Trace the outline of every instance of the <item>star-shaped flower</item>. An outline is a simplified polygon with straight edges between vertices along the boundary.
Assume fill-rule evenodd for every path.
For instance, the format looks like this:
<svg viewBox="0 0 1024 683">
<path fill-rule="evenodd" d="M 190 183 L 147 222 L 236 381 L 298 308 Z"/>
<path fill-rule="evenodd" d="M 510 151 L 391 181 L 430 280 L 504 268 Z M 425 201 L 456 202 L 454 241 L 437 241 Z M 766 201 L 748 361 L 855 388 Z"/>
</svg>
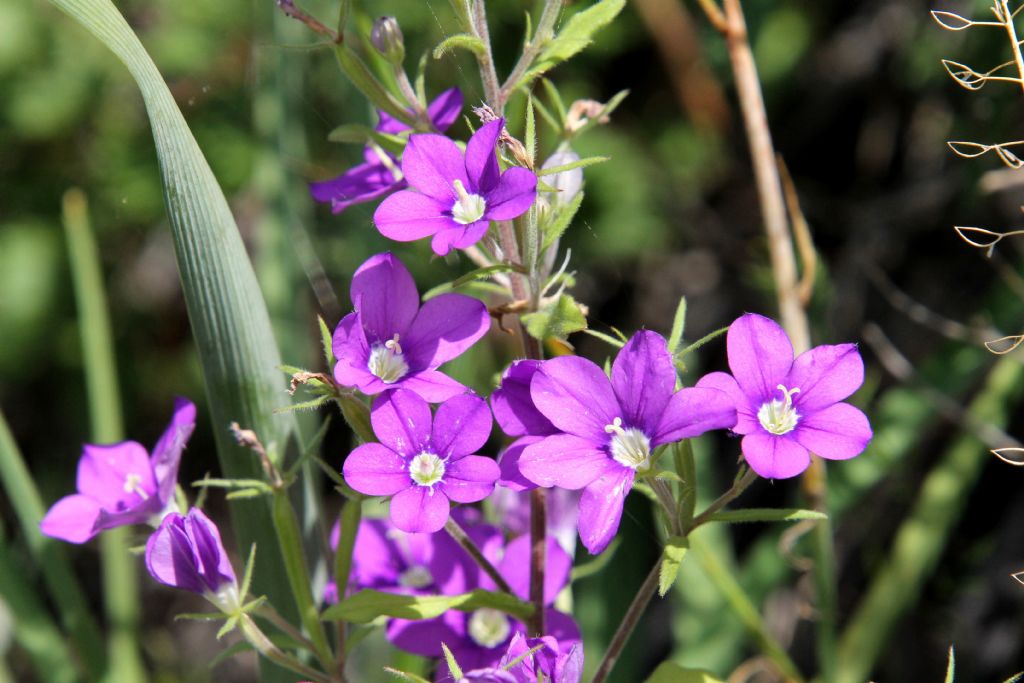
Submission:
<svg viewBox="0 0 1024 683">
<path fill-rule="evenodd" d="M 397 241 L 412 241 L 433 235 L 432 248 L 437 255 L 445 255 L 453 248 L 464 249 L 478 242 L 485 234 L 491 220 L 510 220 L 524 214 L 536 200 L 537 177 L 532 171 L 514 166 L 501 173 L 495 148 L 505 123 L 502 118 L 482 125 L 468 141 L 464 155 L 452 140 L 440 135 L 424 134 L 411 136 L 402 157 L 402 171 L 412 189 L 395 193 L 381 203 L 374 215 L 374 222 L 382 234 Z"/>
<path fill-rule="evenodd" d="M 728 360 L 732 375 L 722 372 L 710 373 L 697 383 L 698 387 L 716 388 L 728 394 L 736 406 L 738 419 L 733 431 L 743 436 L 742 451 L 749 466 L 762 477 L 777 479 L 795 477 L 810 465 L 810 452 L 827 459 L 848 459 L 862 453 L 873 435 L 865 413 L 843 401 L 861 386 L 864 376 L 863 362 L 855 344 L 823 345 L 810 349 L 795 359 L 792 345 L 784 330 L 774 321 L 756 314 L 746 314 L 731 324 L 727 336 Z"/>
</svg>

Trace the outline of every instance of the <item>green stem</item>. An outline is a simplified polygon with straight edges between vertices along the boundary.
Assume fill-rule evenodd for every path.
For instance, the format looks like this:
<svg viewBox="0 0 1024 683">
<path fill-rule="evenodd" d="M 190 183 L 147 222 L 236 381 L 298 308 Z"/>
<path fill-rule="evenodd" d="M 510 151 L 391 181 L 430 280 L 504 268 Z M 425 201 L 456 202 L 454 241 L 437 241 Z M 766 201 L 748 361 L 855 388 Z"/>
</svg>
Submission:
<svg viewBox="0 0 1024 683">
<path fill-rule="evenodd" d="M 445 525 L 445 529 L 449 534 L 471 557 L 478 565 L 494 582 L 501 591 L 509 594 L 513 594 L 509 585 L 490 561 L 485 557 L 480 549 L 453 518 L 449 517 Z"/>
<path fill-rule="evenodd" d="M 500 108 L 504 107 L 515 88 L 518 82 L 532 65 L 533 61 L 553 35 L 556 23 L 564 0 L 545 0 L 545 5 L 533 36 L 523 53 L 499 91 L 499 100 Z M 500 113 L 499 107 L 495 107 L 495 111 Z"/>
<path fill-rule="evenodd" d="M 697 537 L 692 534 L 689 536 L 690 548 L 689 552 L 697 557 L 707 576 L 718 588 L 730 606 L 744 625 L 754 636 L 761 650 L 772 662 L 786 680 L 800 682 L 805 680 L 782 646 L 771 636 L 758 611 L 732 573 L 723 566 L 713 552 Z"/>
<path fill-rule="evenodd" d="M 346 501 L 342 510 L 340 522 L 339 544 L 335 554 L 334 571 L 334 578 L 339 602 L 345 598 L 352 567 L 354 546 L 362 516 L 362 501 L 350 499 Z M 345 638 L 347 631 L 347 622 L 340 620 L 336 623 L 337 635 L 337 656 L 340 668 L 344 666 L 345 650 Z"/>
<path fill-rule="evenodd" d="M 712 503 L 698 516 L 693 520 L 688 529 L 687 533 L 691 532 L 703 524 L 709 521 L 712 516 L 745 491 L 757 478 L 757 474 L 752 470 L 748 469 L 733 485 L 730 489 Z"/>
<path fill-rule="evenodd" d="M 499 116 L 502 114 L 503 104 L 501 100 L 501 87 L 497 76 L 490 39 L 485 6 L 483 0 L 467 0 L 469 12 L 470 28 L 473 35 L 482 41 L 485 47 L 483 54 L 476 54 L 480 69 L 480 73 L 486 101 Z"/>
<path fill-rule="evenodd" d="M 591 683 L 603 683 L 610 673 L 615 665 L 621 652 L 642 616 L 644 611 L 657 590 L 660 572 L 661 562 L 660 557 L 651 570 L 633 599 L 617 629 L 593 678 Z"/>
<path fill-rule="evenodd" d="M 679 521 L 683 529 L 691 524 L 695 511 L 697 499 L 697 476 L 695 459 L 690 439 L 686 439 L 673 446 L 673 456 L 677 474 L 682 480 L 679 492 Z"/>
<path fill-rule="evenodd" d="M 273 495 L 273 518 L 279 546 L 296 607 L 301 621 L 314 646 L 314 652 L 324 669 L 329 672 L 335 669 L 336 665 L 313 597 L 309 579 L 309 574 L 298 521 L 286 489 L 277 489 Z"/>
<path fill-rule="evenodd" d="M 249 615 L 242 615 L 239 625 L 245 638 L 262 656 L 280 666 L 291 670 L 305 678 L 316 683 L 335 683 L 334 679 L 304 664 L 294 657 L 280 650 L 259 628 Z"/>
<path fill-rule="evenodd" d="M 74 290 L 77 306 L 91 425 L 91 438 L 94 443 L 113 443 L 125 439 L 110 320 L 98 251 L 89 221 L 87 199 L 80 190 L 73 189 L 65 193 L 63 200 L 63 218 Z M 136 636 L 139 630 L 139 594 L 136 562 L 129 552 L 129 528 L 107 530 L 100 538 L 104 606 L 111 629 L 108 645 L 111 667 L 108 675 L 115 680 L 142 681 L 146 679 Z"/>
<path fill-rule="evenodd" d="M 42 535 L 39 531 L 39 524 L 44 514 L 43 503 L 33 480 L 26 467 L 4 417 L 0 411 L 0 480 L 21 527 L 23 536 L 36 566 L 41 570 L 45 584 L 59 610 L 63 627 L 71 635 L 77 655 L 84 666 L 86 678 L 91 681 L 99 681 L 107 667 L 99 628 L 92 615 L 80 586 L 61 545 L 57 542 Z"/>
</svg>

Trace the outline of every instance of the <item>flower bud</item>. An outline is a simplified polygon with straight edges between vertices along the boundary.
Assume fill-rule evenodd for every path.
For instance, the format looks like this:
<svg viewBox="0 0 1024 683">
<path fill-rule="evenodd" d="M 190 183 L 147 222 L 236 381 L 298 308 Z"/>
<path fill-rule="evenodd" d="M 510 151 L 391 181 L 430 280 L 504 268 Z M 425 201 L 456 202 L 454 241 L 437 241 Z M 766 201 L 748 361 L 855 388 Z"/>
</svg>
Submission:
<svg viewBox="0 0 1024 683">
<path fill-rule="evenodd" d="M 392 65 L 398 65 L 402 63 L 405 54 L 403 34 L 395 17 L 385 16 L 375 20 L 371 33 L 371 41 L 376 50 L 388 60 Z"/>
</svg>

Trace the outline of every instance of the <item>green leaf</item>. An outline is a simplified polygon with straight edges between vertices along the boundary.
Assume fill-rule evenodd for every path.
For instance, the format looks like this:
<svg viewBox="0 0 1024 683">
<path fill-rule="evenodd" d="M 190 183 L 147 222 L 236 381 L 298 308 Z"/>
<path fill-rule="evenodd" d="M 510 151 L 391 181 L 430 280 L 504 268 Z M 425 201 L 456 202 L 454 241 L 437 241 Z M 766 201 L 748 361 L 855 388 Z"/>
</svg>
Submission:
<svg viewBox="0 0 1024 683">
<path fill-rule="evenodd" d="M 343 393 L 335 398 L 346 422 L 356 435 L 365 443 L 375 442 L 377 440 L 370 421 L 369 409 L 365 402 L 351 394 Z"/>
<path fill-rule="evenodd" d="M 244 600 L 250 591 L 256 552 L 256 546 L 254 543 L 250 549 L 249 557 L 244 568 L 243 577 L 239 590 L 240 599 Z"/>
<path fill-rule="evenodd" d="M 708 521 L 731 523 L 758 522 L 784 522 L 808 520 L 824 520 L 829 518 L 826 514 L 812 510 L 796 509 L 750 508 L 746 509 L 721 511 L 715 513 L 709 517 Z"/>
<path fill-rule="evenodd" d="M 671 354 L 675 354 L 678 347 L 682 340 L 685 328 L 685 322 L 687 307 L 687 303 L 685 297 L 681 297 L 677 307 L 670 334 L 668 341 L 668 349 Z"/>
<path fill-rule="evenodd" d="M 217 640 L 220 640 L 223 636 L 228 634 L 236 628 L 238 624 L 238 615 L 230 615 L 220 629 L 218 631 L 216 635 Z"/>
<path fill-rule="evenodd" d="M 318 409 L 334 397 L 329 394 L 323 394 L 310 400 L 280 407 L 274 409 L 274 413 L 283 413 L 301 411 L 310 411 Z"/>
<path fill-rule="evenodd" d="M 382 669 L 401 681 L 407 681 L 411 683 L 431 683 L 428 680 L 416 674 L 398 670 L 387 666 Z"/>
<path fill-rule="evenodd" d="M 458 664 L 456 659 L 446 644 L 442 642 L 442 646 L 445 658 L 452 677 L 457 681 L 461 680 L 463 676 L 462 668 Z"/>
<path fill-rule="evenodd" d="M 620 349 L 626 344 L 622 341 L 604 333 L 589 328 L 582 331 L 586 334 L 602 340 L 610 345 Z"/>
<path fill-rule="evenodd" d="M 604 156 L 592 156 L 565 164 L 539 170 L 535 173 L 538 177 L 542 177 L 578 168 L 582 168 L 609 161 L 612 157 Z"/>
<path fill-rule="evenodd" d="M 451 608 L 467 612 L 482 608 L 496 609 L 521 619 L 528 618 L 533 610 L 531 605 L 511 595 L 478 589 L 471 592 L 457 595 L 440 595 L 418 596 L 397 594 L 365 589 L 326 609 L 320 617 L 325 620 L 337 620 L 358 623 L 366 623 L 382 616 L 415 620 L 429 619 L 439 616 Z"/>
<path fill-rule="evenodd" d="M 343 43 L 335 47 L 335 52 L 339 66 L 343 72 L 358 90 L 364 94 L 377 109 L 383 110 L 393 117 L 410 126 L 414 126 L 414 119 L 401 103 L 388 91 L 347 43 Z"/>
<path fill-rule="evenodd" d="M 678 574 L 679 568 L 688 548 L 688 542 L 685 537 L 674 536 L 667 539 L 663 554 L 659 575 L 659 596 L 664 597 L 674 584 Z"/>
<path fill-rule="evenodd" d="M 522 316 L 522 321 L 530 335 L 537 339 L 542 341 L 548 338 L 565 339 L 571 334 L 587 328 L 586 319 L 576 301 L 569 294 L 562 294 L 556 302 L 544 310 Z"/>
<path fill-rule="evenodd" d="M 558 64 L 567 60 L 586 48 L 591 43 L 595 33 L 610 23 L 625 6 L 625 0 L 601 0 L 588 8 L 575 14 L 541 52 L 534 64 L 516 85 L 518 87 L 527 84 L 534 78 Z"/>
<path fill-rule="evenodd" d="M 652 675 L 644 683 L 724 683 L 709 671 L 685 668 L 673 662 L 666 661 L 659 665 Z"/>
<path fill-rule="evenodd" d="M 561 237 L 571 224 L 583 201 L 584 192 L 580 191 L 573 197 L 570 203 L 563 207 L 556 215 L 554 219 L 544 228 L 544 239 L 542 249 L 546 250 L 557 240 Z"/>
<path fill-rule="evenodd" d="M 389 152 L 399 156 L 404 150 L 407 139 L 400 136 L 383 133 L 363 124 L 346 124 L 337 127 L 328 134 L 328 141 L 364 145 L 372 142 Z"/>
<path fill-rule="evenodd" d="M 556 127 L 560 130 L 564 127 L 567 117 L 567 110 L 557 88 L 552 81 L 546 78 L 541 78 L 541 84 L 547 93 L 552 105 L 558 115 L 560 124 Z"/>
<path fill-rule="evenodd" d="M 447 38 L 435 47 L 432 54 L 435 59 L 439 59 L 448 53 L 460 49 L 466 50 L 478 57 L 485 57 L 487 53 L 487 48 L 483 41 L 477 37 L 466 34 L 455 34 Z"/>
<path fill-rule="evenodd" d="M 336 359 L 333 352 L 333 334 L 322 317 L 317 317 L 319 327 L 326 365 L 329 370 L 333 369 L 336 363 Z"/>
<path fill-rule="evenodd" d="M 526 148 L 528 164 L 530 168 L 533 168 L 535 163 L 535 155 L 537 144 L 535 113 L 532 94 L 528 93 L 527 98 L 525 121 L 524 140 L 524 144 Z"/>
</svg>

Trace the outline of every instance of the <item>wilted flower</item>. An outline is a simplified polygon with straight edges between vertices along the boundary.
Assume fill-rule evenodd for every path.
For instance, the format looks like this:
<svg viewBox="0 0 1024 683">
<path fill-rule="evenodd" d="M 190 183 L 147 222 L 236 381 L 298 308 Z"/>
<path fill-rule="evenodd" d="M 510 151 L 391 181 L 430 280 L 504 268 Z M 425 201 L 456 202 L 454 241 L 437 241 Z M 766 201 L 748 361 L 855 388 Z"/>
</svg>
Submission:
<svg viewBox="0 0 1024 683">
<path fill-rule="evenodd" d="M 200 594 L 223 611 L 229 613 L 236 611 L 240 605 L 240 596 L 235 575 L 224 547 L 217 527 L 198 508 L 191 508 L 186 517 L 176 512 L 166 516 L 158 529 L 151 536 L 146 545 L 145 560 L 148 571 L 158 582 Z"/>
<path fill-rule="evenodd" d="M 751 469 L 762 477 L 782 479 L 798 475 L 809 466 L 811 452 L 828 459 L 848 459 L 860 454 L 872 437 L 871 426 L 862 411 L 842 401 L 862 386 L 864 374 L 863 362 L 855 344 L 825 345 L 808 350 L 795 359 L 791 342 L 783 329 L 773 321 L 757 314 L 746 314 L 731 324 L 727 336 L 728 360 L 732 375 L 721 372 L 711 373 L 700 380 L 696 386 L 715 388 L 727 393 L 735 404 L 738 418 L 733 431 L 743 436 L 742 452 Z"/>
<path fill-rule="evenodd" d="M 513 167 L 501 173 L 496 152 L 496 144 L 505 123 L 501 118 L 481 126 L 467 143 L 465 156 L 452 140 L 440 135 L 424 134 L 411 136 L 402 157 L 402 170 L 413 190 L 405 190 L 388 197 L 375 212 L 374 221 L 382 235 L 398 241 L 412 241 L 433 235 L 432 248 L 436 254 L 445 255 L 453 248 L 468 248 L 484 236 L 491 220 L 510 220 L 524 214 L 536 199 L 537 176 L 525 168 Z"/>
<path fill-rule="evenodd" d="M 337 360 L 333 377 L 342 386 L 355 387 L 370 396 L 399 386 L 414 392 L 431 402 L 438 402 L 465 392 L 467 388 L 436 370 L 438 366 L 458 356 L 484 335 L 490 327 L 490 317 L 484 304 L 477 299 L 454 293 L 440 294 L 420 306 L 420 298 L 412 277 L 399 259 L 387 252 L 370 257 L 354 274 L 349 293 L 356 312 L 343 317 L 333 333 L 333 350 Z"/>
<path fill-rule="evenodd" d="M 411 391 L 397 389 L 376 398 L 371 411 L 371 423 L 380 443 L 361 444 L 346 459 L 343 466 L 344 479 L 353 489 L 370 496 L 391 496 L 390 519 L 401 530 L 414 533 L 435 532 L 443 528 L 449 517 L 450 501 L 461 503 L 477 502 L 490 494 L 499 475 L 498 466 L 493 459 L 472 454 L 485 444 L 491 431 L 492 417 L 486 403 L 478 397 L 466 394 L 451 398 L 440 405 L 433 418 L 427 401 Z"/>
<path fill-rule="evenodd" d="M 737 415 L 728 395 L 713 388 L 688 388 L 675 392 L 676 374 L 665 340 L 655 332 L 641 331 L 634 335 L 621 350 L 613 363 L 611 381 L 600 367 L 581 357 L 565 356 L 545 361 L 531 382 L 531 396 L 537 409 L 562 431 L 526 448 L 518 462 L 522 475 L 539 485 L 582 490 L 578 523 L 581 540 L 592 554 L 603 551 L 618 529 L 625 497 L 632 487 L 637 472 L 648 470 L 653 449 L 660 445 L 703 434 L 712 429 L 733 427 Z"/>
<path fill-rule="evenodd" d="M 330 203 L 333 213 L 337 214 L 354 204 L 371 201 L 407 186 L 398 161 L 394 156 L 374 144 L 364 149 L 364 162 L 350 169 L 341 175 L 326 181 L 310 183 L 310 193 L 316 201 Z M 434 127 L 440 132 L 447 130 L 458 117 L 463 103 L 461 92 L 457 87 L 445 91 L 428 105 L 428 115 Z M 409 126 L 383 112 L 379 112 L 379 122 L 376 127 L 377 131 L 394 135 L 409 129 Z"/>
<path fill-rule="evenodd" d="M 77 470 L 77 493 L 64 497 L 52 506 L 40 524 L 42 534 L 74 543 L 84 543 L 103 530 L 121 526 L 142 523 L 158 524 L 165 513 L 175 508 L 174 497 L 181 454 L 195 426 L 196 408 L 188 399 L 177 398 L 171 422 L 155 446 L 151 457 L 140 443 L 129 441 L 108 445 L 85 445 Z"/>
</svg>

